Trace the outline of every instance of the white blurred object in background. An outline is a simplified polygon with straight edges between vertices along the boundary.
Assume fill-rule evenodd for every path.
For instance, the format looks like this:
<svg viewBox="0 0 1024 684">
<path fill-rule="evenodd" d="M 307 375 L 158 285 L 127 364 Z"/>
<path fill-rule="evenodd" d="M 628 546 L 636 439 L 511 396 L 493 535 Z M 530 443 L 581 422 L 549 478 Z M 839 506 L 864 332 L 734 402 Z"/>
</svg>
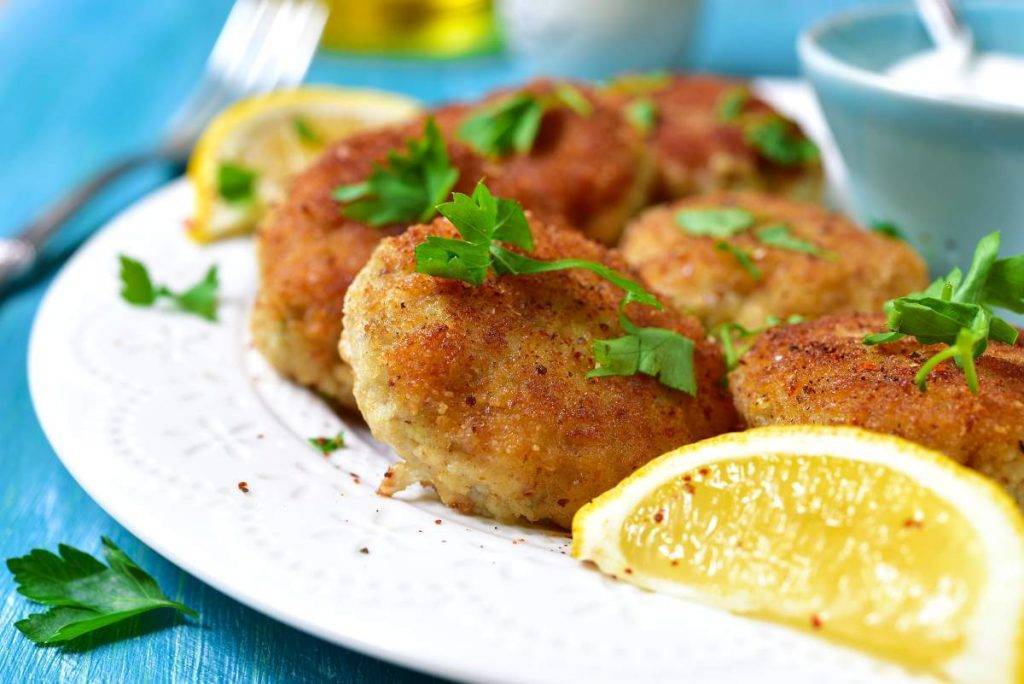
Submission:
<svg viewBox="0 0 1024 684">
<path fill-rule="evenodd" d="M 700 0 L 498 0 L 497 7 L 508 47 L 523 59 L 532 73 L 538 74 L 590 78 L 599 78 L 623 71 L 642 71 L 679 66 L 690 40 L 700 4 Z"/>
</svg>

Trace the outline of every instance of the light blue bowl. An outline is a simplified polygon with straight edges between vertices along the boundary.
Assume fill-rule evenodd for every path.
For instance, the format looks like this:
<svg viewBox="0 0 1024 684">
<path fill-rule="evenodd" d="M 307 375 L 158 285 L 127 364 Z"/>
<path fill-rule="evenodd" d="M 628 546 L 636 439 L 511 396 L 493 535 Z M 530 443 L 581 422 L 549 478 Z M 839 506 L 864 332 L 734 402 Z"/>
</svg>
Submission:
<svg viewBox="0 0 1024 684">
<path fill-rule="evenodd" d="M 969 103 L 907 92 L 884 77 L 885 69 L 903 58 L 932 47 L 911 5 L 864 10 L 843 14 L 812 27 L 801 36 L 798 47 L 805 74 L 811 81 L 849 173 L 852 205 L 861 221 L 890 220 L 899 225 L 925 256 L 934 274 L 944 273 L 955 265 L 967 266 L 977 239 L 995 229 L 1003 231 L 1003 254 L 1024 252 L 1024 110 L 996 104 Z M 1024 55 L 1024 1 L 972 4 L 962 13 L 975 36 L 978 49 Z"/>
</svg>

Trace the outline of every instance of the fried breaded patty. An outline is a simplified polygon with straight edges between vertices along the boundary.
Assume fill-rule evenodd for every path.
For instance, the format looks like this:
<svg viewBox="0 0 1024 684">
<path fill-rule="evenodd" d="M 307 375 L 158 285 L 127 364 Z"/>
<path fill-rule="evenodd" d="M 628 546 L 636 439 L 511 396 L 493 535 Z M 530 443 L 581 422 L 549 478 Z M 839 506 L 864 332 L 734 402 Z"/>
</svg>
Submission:
<svg viewBox="0 0 1024 684">
<path fill-rule="evenodd" d="M 575 82 L 571 87 L 587 101 L 590 110 L 581 113 L 565 105 L 550 106 L 543 117 L 538 134 L 529 153 L 485 158 L 484 172 L 488 185 L 496 196 L 516 199 L 537 215 L 568 223 L 591 238 L 607 244 L 616 243 L 628 219 L 647 203 L 653 180 L 653 164 L 641 135 L 626 119 L 617 105 L 590 87 Z M 517 93 L 530 93 L 540 98 L 551 98 L 556 89 L 567 84 L 539 79 L 523 87 L 494 93 L 479 104 L 450 106 L 437 111 L 437 120 L 447 139 L 457 139 L 459 126 L 466 118 Z"/>
<path fill-rule="evenodd" d="M 623 335 L 616 311 L 623 292 L 587 271 L 573 270 L 526 276 L 490 276 L 482 286 L 415 273 L 414 249 L 429 235 L 457 236 L 451 224 L 442 218 L 427 226 L 419 226 L 381 243 L 346 295 L 341 354 L 355 369 L 355 394 L 359 408 L 376 438 L 392 446 L 403 460 L 389 471 L 379 491 L 388 495 L 416 482 L 432 484 L 443 502 L 459 510 L 510 520 L 548 521 L 568 529 L 575 510 L 644 463 L 671 448 L 732 429 L 737 417 L 723 385 L 723 364 L 718 348 L 706 341 L 696 319 L 631 304 L 628 315 L 637 325 L 670 328 L 696 340 L 697 397 L 666 387 L 650 376 L 586 378 L 595 365 L 590 342 Z M 573 231 L 553 227 L 531 218 L 538 259 L 572 257 L 595 260 L 625 271 L 622 261 Z"/>
<path fill-rule="evenodd" d="M 389 151 L 403 148 L 406 140 L 422 135 L 423 121 L 352 136 L 335 145 L 293 183 L 288 200 L 274 210 L 256 237 L 261 280 L 251 322 L 254 342 L 270 363 L 283 373 L 347 407 L 353 408 L 351 369 L 338 358 L 337 345 L 341 330 L 342 306 L 345 292 L 382 237 L 400 232 L 405 226 L 375 228 L 343 215 L 339 203 L 330 195 L 337 186 L 367 179 L 375 163 L 385 160 Z M 456 190 L 469 191 L 482 171 L 482 160 L 462 144 L 449 143 L 448 150 L 454 164 L 463 171 Z"/>
<path fill-rule="evenodd" d="M 810 423 L 855 426 L 897 435 L 943 452 L 959 462 L 995 479 L 1024 505 L 1024 348 L 991 341 L 984 355 L 976 361 L 980 390 L 977 395 L 969 391 L 962 371 L 951 362 L 941 363 L 929 377 L 925 393 L 914 384 L 914 377 L 924 361 L 944 346 L 921 344 L 910 338 L 891 344 L 869 347 L 862 344 L 863 335 L 884 330 L 885 318 L 882 314 L 850 314 L 830 316 L 802 324 L 773 328 L 762 335 L 730 375 L 730 386 L 743 419 L 751 426 Z"/>
<path fill-rule="evenodd" d="M 750 139 L 751 127 L 773 119 L 788 134 L 800 139 L 805 137 L 800 127 L 753 93 L 747 82 L 717 76 L 677 74 L 666 78 L 626 77 L 609 88 L 610 95 L 626 107 L 638 101 L 649 102 L 654 116 L 653 128 L 648 135 L 648 145 L 654 157 L 656 169 L 655 198 L 663 200 L 686 197 L 721 190 L 758 190 L 811 201 L 820 201 L 823 189 L 823 174 L 820 160 L 782 162 L 772 158 Z M 738 96 L 740 100 L 732 117 L 723 116 L 723 105 L 728 98 Z"/>
<path fill-rule="evenodd" d="M 293 182 L 288 199 L 271 213 L 257 238 L 260 273 L 259 292 L 251 323 L 256 346 L 279 371 L 349 408 L 354 408 L 351 371 L 337 356 L 344 293 L 382 237 L 400 232 L 405 226 L 375 228 L 344 216 L 341 205 L 330 195 L 337 186 L 366 180 L 375 164 L 385 161 L 389 151 L 404 149 L 407 140 L 423 135 L 423 120 L 406 125 L 365 132 L 339 142 Z M 626 219 L 646 197 L 651 171 L 641 139 L 615 108 L 597 97 L 592 90 L 578 87 L 593 108 L 586 117 L 559 106 L 545 114 L 532 152 L 498 159 L 485 158 L 457 140 L 456 129 L 474 107 L 456 104 L 434 112 L 445 138 L 450 158 L 461 174 L 455 190 L 469 193 L 478 181 L 485 178 L 497 195 L 517 199 L 526 207 L 581 228 L 598 239 L 616 239 Z M 536 93 L 550 92 L 552 84 L 538 82 L 527 87 Z"/>
<path fill-rule="evenodd" d="M 784 318 L 794 314 L 813 318 L 832 312 L 876 310 L 887 300 L 927 286 L 927 268 L 918 254 L 902 241 L 862 229 L 848 219 L 814 204 L 756 193 L 717 193 L 648 209 L 628 226 L 620 248 L 625 259 L 654 291 L 681 311 L 692 313 L 709 326 L 728 321 L 759 328 L 769 316 Z M 719 238 L 689 234 L 678 221 L 680 210 L 730 208 L 743 208 L 755 216 L 756 224 L 731 238 Z M 789 227 L 789 234 L 827 252 L 821 256 L 765 244 L 756 234 L 762 228 L 782 224 Z M 760 273 L 759 278 L 746 269 L 735 254 L 719 246 L 724 242 L 747 255 Z"/>
</svg>

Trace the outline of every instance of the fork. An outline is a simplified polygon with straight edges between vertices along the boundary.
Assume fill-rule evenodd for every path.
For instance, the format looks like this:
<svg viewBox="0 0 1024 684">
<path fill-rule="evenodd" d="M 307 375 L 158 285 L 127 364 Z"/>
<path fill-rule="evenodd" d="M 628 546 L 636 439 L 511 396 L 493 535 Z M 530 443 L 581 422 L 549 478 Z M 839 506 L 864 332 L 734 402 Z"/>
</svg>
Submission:
<svg viewBox="0 0 1024 684">
<path fill-rule="evenodd" d="M 159 146 L 114 161 L 98 171 L 40 215 L 14 237 L 0 239 L 0 292 L 12 280 L 28 271 L 34 266 L 45 243 L 74 214 L 109 183 L 131 170 L 153 161 L 167 161 L 183 166 L 205 125 L 225 107 L 236 100 L 250 95 L 299 84 L 306 74 L 327 18 L 327 9 L 321 0 L 236 0 L 209 56 L 200 83 L 171 120 Z"/>
</svg>

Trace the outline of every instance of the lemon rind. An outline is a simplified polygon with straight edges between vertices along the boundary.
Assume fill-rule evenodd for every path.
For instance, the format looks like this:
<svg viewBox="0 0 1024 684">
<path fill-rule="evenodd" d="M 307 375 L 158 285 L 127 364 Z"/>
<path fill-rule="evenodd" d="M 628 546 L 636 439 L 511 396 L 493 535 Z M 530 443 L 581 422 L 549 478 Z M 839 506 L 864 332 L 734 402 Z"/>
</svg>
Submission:
<svg viewBox="0 0 1024 684">
<path fill-rule="evenodd" d="M 943 671 L 957 681 L 986 682 L 1022 681 L 1024 664 L 1024 520 L 1012 499 L 992 481 L 941 454 L 897 437 L 845 426 L 771 426 L 722 435 L 674 450 L 646 464 L 613 489 L 581 508 L 573 520 L 572 556 L 595 563 L 602 571 L 625 579 L 626 563 L 618 546 L 620 524 L 640 499 L 659 484 L 694 468 L 724 459 L 778 453 L 836 457 L 885 465 L 907 475 L 947 500 L 954 501 L 979 533 L 989 578 L 967 623 L 964 647 L 941 666 Z M 741 596 L 728 600 L 713 599 L 679 583 L 632 572 L 627 579 L 640 587 L 745 613 Z"/>
</svg>

